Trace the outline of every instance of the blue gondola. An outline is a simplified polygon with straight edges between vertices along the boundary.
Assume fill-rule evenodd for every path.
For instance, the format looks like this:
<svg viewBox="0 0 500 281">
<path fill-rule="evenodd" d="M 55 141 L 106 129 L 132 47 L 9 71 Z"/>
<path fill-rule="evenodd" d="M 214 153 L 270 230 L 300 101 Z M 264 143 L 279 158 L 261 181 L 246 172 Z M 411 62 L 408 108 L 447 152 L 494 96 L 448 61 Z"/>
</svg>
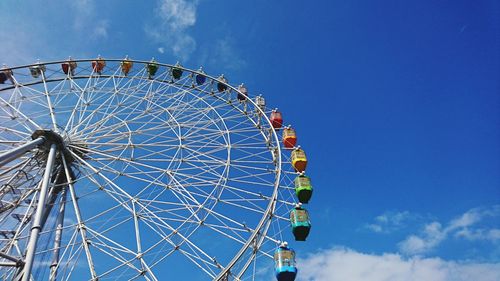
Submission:
<svg viewBox="0 0 500 281">
<path fill-rule="evenodd" d="M 206 75 L 205 77 L 204 72 L 200 66 L 200 69 L 198 70 L 199 74 L 196 74 L 195 78 L 197 85 L 201 85 L 205 83 L 206 79 Z"/>
<path fill-rule="evenodd" d="M 305 241 L 310 232 L 311 226 L 309 215 L 306 209 L 302 208 L 302 204 L 300 203 L 296 205 L 295 209 L 292 210 L 290 214 L 290 219 L 292 230 L 294 236 L 296 241 Z"/>
<path fill-rule="evenodd" d="M 296 277 L 297 273 L 297 269 L 295 259 L 295 252 L 292 248 L 288 248 L 288 243 L 284 242 L 276 249 L 274 257 L 275 261 L 275 269 L 276 277 L 278 281 L 294 281 Z"/>
</svg>

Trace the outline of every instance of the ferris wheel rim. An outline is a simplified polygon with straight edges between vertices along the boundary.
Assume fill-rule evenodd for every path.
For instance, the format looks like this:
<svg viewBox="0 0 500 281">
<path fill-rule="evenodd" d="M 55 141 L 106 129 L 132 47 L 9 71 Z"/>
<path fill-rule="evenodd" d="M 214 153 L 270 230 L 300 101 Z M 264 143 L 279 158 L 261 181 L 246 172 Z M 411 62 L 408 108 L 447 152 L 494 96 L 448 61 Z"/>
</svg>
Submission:
<svg viewBox="0 0 500 281">
<path fill-rule="evenodd" d="M 259 230 L 262 229 L 268 217 L 273 214 L 277 198 L 282 169 L 281 149 L 280 145 L 276 145 L 275 149 L 277 150 L 276 156 L 276 178 L 274 185 L 273 193 L 269 200 L 265 213 L 254 230 L 252 234 L 248 239 L 245 245 L 243 245 L 235 256 L 217 276 L 214 280 L 222 280 L 249 247 L 259 233 Z M 187 68 L 182 66 L 155 62 L 157 65 L 171 68 L 175 67 L 192 74 L 200 74 L 211 80 L 213 82 L 222 83 L 232 91 L 236 93 L 241 93 L 237 88 L 228 83 L 208 74 Z M 8 70 L 15 70 L 39 66 L 42 65 L 55 65 L 67 62 L 67 60 L 59 60 L 61 61 L 43 62 L 39 62 L 32 64 L 8 68 Z M 0 88 L 0 92 L 21 86 L 25 86 L 36 85 L 41 83 L 62 81 L 67 78 L 61 77 L 63 78 L 51 79 L 43 79 L 43 81 L 39 81 L 27 84 L 16 84 L 9 87 Z M 254 107 L 260 114 L 262 118 L 271 130 L 273 127 L 269 118 L 265 113 L 252 99 L 248 98 L 247 102 L 254 106 Z M 275 143 L 279 144 L 279 139 L 275 130 L 274 129 L 269 131 Z M 70 78 L 73 79 L 92 79 L 92 75 L 76 75 Z M 132 60 L 127 60 L 131 62 L 146 65 L 152 61 Z M 91 62 L 96 59 L 72 59 L 73 62 Z M 105 59 L 105 61 L 119 62 L 123 61 L 123 59 Z M 156 82 L 169 84 L 169 81 L 161 81 L 153 78 Z M 102 78 L 108 78 L 114 75 L 103 75 L 98 76 Z M 248 119 L 254 122 L 249 117 Z"/>
</svg>

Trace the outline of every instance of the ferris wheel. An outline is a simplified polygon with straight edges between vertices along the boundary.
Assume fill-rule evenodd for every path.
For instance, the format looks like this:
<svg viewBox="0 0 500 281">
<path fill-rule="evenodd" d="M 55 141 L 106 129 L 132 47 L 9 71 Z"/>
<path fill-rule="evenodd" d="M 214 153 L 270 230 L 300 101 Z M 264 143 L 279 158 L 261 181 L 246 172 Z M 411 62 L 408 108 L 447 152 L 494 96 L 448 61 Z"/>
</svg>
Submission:
<svg viewBox="0 0 500 281">
<path fill-rule="evenodd" d="M 189 70 L 178 63 L 174 65 L 127 59 L 71 59 L 0 69 L 0 280 L 263 280 L 274 273 L 279 281 L 293 281 L 297 273 L 295 253 L 285 241 L 304 241 L 311 227 L 308 211 L 301 205 L 308 203 L 312 193 L 311 180 L 305 173 L 307 161 L 304 151 L 297 144 L 297 135 L 291 126 L 283 126 L 282 112 L 267 107 L 263 95 L 250 95 L 245 85 L 231 86 L 225 76 L 212 77 L 201 70 Z"/>
</svg>

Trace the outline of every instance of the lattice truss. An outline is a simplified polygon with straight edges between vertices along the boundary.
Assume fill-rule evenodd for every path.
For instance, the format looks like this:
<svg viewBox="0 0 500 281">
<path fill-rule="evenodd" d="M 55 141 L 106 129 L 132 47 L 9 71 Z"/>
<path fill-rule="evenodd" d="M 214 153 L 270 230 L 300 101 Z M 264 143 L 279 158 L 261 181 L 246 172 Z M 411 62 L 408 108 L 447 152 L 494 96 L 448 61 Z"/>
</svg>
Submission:
<svg viewBox="0 0 500 281">
<path fill-rule="evenodd" d="M 273 268 L 272 255 L 279 241 L 291 238 L 288 214 L 296 202 L 292 181 L 296 175 L 290 164 L 290 151 L 282 148 L 268 117 L 271 110 L 257 106 L 252 97 L 242 101 L 237 98 L 237 89 L 225 83 L 226 88 L 220 91 L 221 79 L 178 66 L 183 73 L 178 80 L 172 76 L 172 65 L 158 64 L 159 70 L 153 77 L 148 71 L 147 62 L 136 61 L 128 74 L 124 75 L 120 60 L 106 60 L 107 66 L 98 73 L 89 60 L 74 60 L 78 65 L 73 73 L 61 71 L 61 62 L 46 63 L 36 79 L 29 72 L 38 65 L 13 68 L 9 81 L 0 85 L 0 151 L 8 151 L 32 140 L 35 131 L 51 131 L 61 138 L 55 149 L 53 167 L 49 170 L 47 191 L 44 202 L 40 203 L 43 178 L 50 152 L 50 146 L 41 144 L 0 168 L 0 265 L 0 280 L 19 280 L 23 275 L 34 219 L 41 205 L 40 220 L 42 227 L 38 236 L 31 273 L 32 280 L 182 280 L 214 279 L 219 280 L 262 280 Z M 195 78 L 203 74 L 207 80 L 199 86 Z"/>
</svg>

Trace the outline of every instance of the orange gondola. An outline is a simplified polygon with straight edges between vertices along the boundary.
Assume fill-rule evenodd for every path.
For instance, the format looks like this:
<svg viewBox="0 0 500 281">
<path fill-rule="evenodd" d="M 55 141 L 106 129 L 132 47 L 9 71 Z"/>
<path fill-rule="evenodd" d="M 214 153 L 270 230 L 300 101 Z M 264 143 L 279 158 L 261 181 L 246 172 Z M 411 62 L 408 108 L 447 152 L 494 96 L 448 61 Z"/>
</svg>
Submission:
<svg viewBox="0 0 500 281">
<path fill-rule="evenodd" d="M 127 57 L 120 63 L 122 72 L 126 77 L 132 68 L 133 64 L 133 63 Z"/>
<path fill-rule="evenodd" d="M 283 138 L 283 143 L 284 147 L 288 149 L 292 149 L 296 145 L 297 139 L 296 133 L 294 129 L 289 126 L 287 126 L 283 131 L 283 135 L 282 140 Z"/>
<path fill-rule="evenodd" d="M 97 60 L 92 61 L 92 63 L 91 63 L 93 71 L 101 75 L 104 68 L 106 64 L 105 60 L 98 56 Z"/>
</svg>

